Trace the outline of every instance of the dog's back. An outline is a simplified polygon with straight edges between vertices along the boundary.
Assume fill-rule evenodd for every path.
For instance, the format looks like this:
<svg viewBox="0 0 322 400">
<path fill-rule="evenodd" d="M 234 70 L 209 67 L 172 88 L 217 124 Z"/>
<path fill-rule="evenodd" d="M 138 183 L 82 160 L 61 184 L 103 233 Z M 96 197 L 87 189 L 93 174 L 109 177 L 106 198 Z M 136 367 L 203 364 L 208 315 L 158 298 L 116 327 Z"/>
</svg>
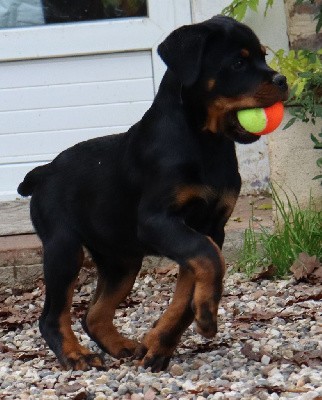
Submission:
<svg viewBox="0 0 322 400">
<path fill-rule="evenodd" d="M 19 186 L 18 191 L 22 196 L 32 195 L 31 204 L 31 216 L 34 227 L 42 240 L 47 237 L 52 225 L 57 225 L 57 221 L 61 221 L 61 227 L 64 221 L 69 228 L 75 227 L 85 245 L 92 246 L 91 237 L 94 242 L 98 235 L 105 237 L 112 241 L 111 245 L 125 237 L 123 233 L 128 231 L 133 219 L 133 209 L 137 201 L 134 179 L 131 179 L 130 163 L 129 158 L 124 158 L 128 145 L 128 134 L 119 134 L 89 140 L 75 145 L 59 154 L 51 163 L 37 167 L 27 174 L 23 182 Z M 113 234 L 109 234 L 112 226 Z"/>
</svg>

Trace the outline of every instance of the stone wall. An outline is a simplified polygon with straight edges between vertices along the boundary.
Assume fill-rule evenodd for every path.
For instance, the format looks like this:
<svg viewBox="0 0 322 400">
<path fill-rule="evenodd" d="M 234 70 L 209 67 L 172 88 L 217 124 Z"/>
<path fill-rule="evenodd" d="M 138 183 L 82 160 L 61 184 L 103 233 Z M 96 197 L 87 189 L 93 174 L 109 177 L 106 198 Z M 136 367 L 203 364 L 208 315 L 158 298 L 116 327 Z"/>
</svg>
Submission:
<svg viewBox="0 0 322 400">
<path fill-rule="evenodd" d="M 322 49 L 322 30 L 316 35 L 316 28 L 317 20 L 314 19 L 322 5 L 322 0 L 315 0 L 315 4 L 311 4 L 308 2 L 296 5 L 296 0 L 285 0 L 285 5 L 287 20 L 289 41 L 290 43 L 290 48 L 295 49 L 300 49 L 304 48 L 313 50 Z"/>
<path fill-rule="evenodd" d="M 318 156 L 318 150 L 313 148 L 313 143 L 310 137 L 310 132 L 317 134 L 320 130 L 320 126 L 299 122 L 297 122 L 284 131 L 280 127 L 275 134 L 269 135 L 269 149 L 271 173 L 271 180 L 280 199 L 287 205 L 287 195 L 293 204 L 305 208 L 307 207 L 311 199 L 318 210 L 322 210 L 322 188 L 319 180 L 313 180 L 312 178 L 320 173 L 320 170 L 316 163 Z M 291 117 L 287 110 L 281 127 L 283 127 Z"/>
</svg>

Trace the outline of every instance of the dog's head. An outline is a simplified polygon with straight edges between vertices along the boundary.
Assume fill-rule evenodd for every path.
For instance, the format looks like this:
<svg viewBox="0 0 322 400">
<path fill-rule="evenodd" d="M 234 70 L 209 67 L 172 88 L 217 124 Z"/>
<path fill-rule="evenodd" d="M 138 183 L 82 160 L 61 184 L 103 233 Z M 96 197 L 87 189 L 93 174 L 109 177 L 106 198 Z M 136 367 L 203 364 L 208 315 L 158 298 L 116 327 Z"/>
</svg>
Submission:
<svg viewBox="0 0 322 400">
<path fill-rule="evenodd" d="M 286 100 L 288 91 L 286 78 L 270 68 L 265 61 L 266 49 L 260 43 L 257 37 L 249 27 L 228 17 L 216 16 L 211 19 L 198 24 L 184 26 L 171 33 L 158 48 L 159 54 L 168 67 L 177 77 L 181 81 L 184 93 L 190 94 L 190 101 L 200 102 L 198 109 L 202 110 L 202 129 L 226 134 L 234 140 L 243 143 L 251 143 L 260 137 L 245 131 L 238 122 L 236 115 L 238 110 L 257 107 L 267 107 L 277 102 Z"/>
</svg>

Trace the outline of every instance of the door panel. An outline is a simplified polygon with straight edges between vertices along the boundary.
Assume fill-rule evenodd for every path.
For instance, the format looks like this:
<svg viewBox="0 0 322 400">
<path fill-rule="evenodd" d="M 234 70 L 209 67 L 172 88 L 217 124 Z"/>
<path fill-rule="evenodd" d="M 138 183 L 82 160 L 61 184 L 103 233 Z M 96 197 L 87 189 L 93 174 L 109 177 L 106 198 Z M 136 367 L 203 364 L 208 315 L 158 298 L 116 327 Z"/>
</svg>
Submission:
<svg viewBox="0 0 322 400">
<path fill-rule="evenodd" d="M 71 22 L 6 29 L 0 29 L 0 88 L 2 95 L 0 99 L 0 201 L 17 197 L 16 187 L 30 169 L 45 162 L 49 162 L 61 151 L 80 141 L 99 136 L 123 132 L 140 119 L 151 104 L 165 68 L 156 51 L 158 45 L 167 34 L 179 25 L 191 22 L 190 7 L 190 0 L 148 0 L 148 17 L 101 19 L 94 21 Z M 39 0 L 19 0 L 36 4 Z"/>
<path fill-rule="evenodd" d="M 143 115 L 150 105 L 154 98 L 151 53 L 146 51 L 120 54 L 110 54 L 59 59 L 51 59 L 32 61 L 20 61 L 0 64 L 0 86 L 2 94 L 0 101 L 1 116 L 0 133 L 0 179 L 3 197 L 11 190 L 13 195 L 19 182 L 27 171 L 40 163 L 50 161 L 61 151 L 83 140 L 109 134 L 124 132 Z M 13 71 L 17 77 L 15 81 L 8 78 Z"/>
</svg>

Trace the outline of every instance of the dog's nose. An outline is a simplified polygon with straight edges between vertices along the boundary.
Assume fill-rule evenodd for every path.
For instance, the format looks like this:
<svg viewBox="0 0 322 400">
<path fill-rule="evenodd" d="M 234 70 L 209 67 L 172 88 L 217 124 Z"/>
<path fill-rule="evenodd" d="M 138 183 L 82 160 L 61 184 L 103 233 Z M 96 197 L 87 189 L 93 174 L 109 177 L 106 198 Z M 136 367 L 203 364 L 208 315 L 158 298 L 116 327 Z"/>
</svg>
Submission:
<svg viewBox="0 0 322 400">
<path fill-rule="evenodd" d="M 273 84 L 277 85 L 282 91 L 287 91 L 288 89 L 287 80 L 285 76 L 281 74 L 277 73 L 273 76 L 272 80 Z"/>
</svg>

